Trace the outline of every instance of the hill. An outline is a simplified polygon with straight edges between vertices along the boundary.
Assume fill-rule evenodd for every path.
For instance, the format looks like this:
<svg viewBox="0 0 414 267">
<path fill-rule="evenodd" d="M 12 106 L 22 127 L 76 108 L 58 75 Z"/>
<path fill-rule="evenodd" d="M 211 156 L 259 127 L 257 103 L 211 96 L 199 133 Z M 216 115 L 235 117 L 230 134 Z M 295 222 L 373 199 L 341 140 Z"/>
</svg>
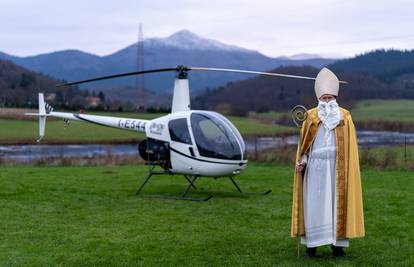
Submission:
<svg viewBox="0 0 414 267">
<path fill-rule="evenodd" d="M 48 92 L 55 91 L 55 86 L 58 82 L 47 76 L 30 71 L 8 61 L 0 60 L 0 106 L 20 106 L 32 103 L 37 103 L 37 94 L 40 89 Z"/>
<path fill-rule="evenodd" d="M 73 107 L 86 104 L 85 103 L 84 95 L 90 93 L 87 91 L 81 91 L 75 87 L 70 90 L 60 89 L 55 88 L 57 84 L 62 82 L 48 76 L 28 70 L 9 61 L 0 60 L 0 107 L 37 107 L 38 99 L 38 92 L 46 92 L 50 97 L 49 102 L 59 106 Z"/>
<path fill-rule="evenodd" d="M 241 115 L 245 114 L 249 111 L 264 112 L 272 110 L 279 111 L 284 111 L 288 110 L 294 106 L 300 104 L 310 107 L 315 106 L 316 100 L 313 87 L 314 85 L 313 81 L 269 77 L 265 76 L 258 76 L 242 81 L 235 82 L 222 87 L 209 91 L 195 99 L 193 106 L 197 108 L 216 109 L 225 112 Z M 385 99 L 414 98 L 414 87 L 405 87 L 398 83 L 388 83 L 383 81 L 374 75 L 365 73 L 343 71 L 338 73 L 338 77 L 342 80 L 346 80 L 350 84 L 341 87 L 338 101 L 343 106 L 349 108 L 356 100 L 371 99 Z M 320 70 L 309 66 L 299 67 L 290 66 L 292 67 L 282 67 L 272 70 L 272 72 L 300 75 L 315 77 Z"/>
<path fill-rule="evenodd" d="M 414 81 L 414 50 L 407 50 L 403 51 L 391 49 L 390 50 L 380 49 L 363 54 L 352 58 L 339 60 L 334 63 L 329 65 L 329 68 L 339 73 L 356 73 L 373 75 L 382 81 L 390 83 L 395 82 L 407 83 L 412 85 Z"/>
</svg>

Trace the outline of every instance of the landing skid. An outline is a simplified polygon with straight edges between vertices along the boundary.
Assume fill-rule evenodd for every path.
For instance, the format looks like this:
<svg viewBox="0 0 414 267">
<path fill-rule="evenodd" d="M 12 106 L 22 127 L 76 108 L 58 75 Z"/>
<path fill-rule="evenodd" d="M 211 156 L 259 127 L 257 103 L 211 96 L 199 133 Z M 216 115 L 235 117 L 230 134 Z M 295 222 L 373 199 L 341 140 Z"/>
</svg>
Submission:
<svg viewBox="0 0 414 267">
<path fill-rule="evenodd" d="M 162 199 L 179 200 L 184 200 L 198 202 L 205 202 L 211 199 L 213 196 L 211 195 L 207 197 L 203 198 L 186 197 L 178 196 L 172 196 L 154 195 L 151 195 L 147 196 L 144 197 L 148 198 L 158 198 Z"/>
<path fill-rule="evenodd" d="M 184 200 L 200 202 L 204 202 L 210 200 L 214 195 L 210 195 L 206 197 L 200 198 L 192 197 L 188 197 L 187 195 L 191 188 L 198 190 L 196 184 L 197 180 L 202 177 L 196 175 L 194 176 L 183 175 L 188 183 L 187 187 L 185 189 L 180 196 L 155 195 L 145 195 L 145 197 L 154 198 L 159 198 L 177 200 Z M 155 175 L 175 175 L 172 172 L 163 170 L 164 171 L 158 171 L 154 170 L 156 166 L 150 166 L 148 174 L 146 178 L 141 184 L 137 190 L 135 195 L 139 195 L 149 180 Z M 264 192 L 243 192 L 240 187 L 234 179 L 234 178 L 230 176 L 228 177 L 239 193 L 245 195 L 267 195 L 273 191 L 270 189 Z"/>
<path fill-rule="evenodd" d="M 230 176 L 228 177 L 236 188 L 239 193 L 249 195 L 267 195 L 271 193 L 272 191 L 270 188 L 269 190 L 262 192 L 243 192 L 240 188 L 239 186 L 233 178 L 233 177 Z"/>
</svg>

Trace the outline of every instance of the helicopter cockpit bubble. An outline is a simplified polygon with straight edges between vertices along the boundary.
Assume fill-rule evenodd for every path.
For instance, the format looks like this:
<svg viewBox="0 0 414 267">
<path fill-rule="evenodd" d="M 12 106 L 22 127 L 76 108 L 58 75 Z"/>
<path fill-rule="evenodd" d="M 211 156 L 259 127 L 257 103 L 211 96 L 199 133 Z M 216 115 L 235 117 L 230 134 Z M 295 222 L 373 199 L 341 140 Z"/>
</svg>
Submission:
<svg viewBox="0 0 414 267">
<path fill-rule="evenodd" d="M 191 126 L 194 138 L 200 157 L 212 158 L 224 160 L 245 160 L 245 144 L 240 134 L 230 121 L 229 121 L 223 116 L 218 113 L 209 111 L 193 111 L 190 117 Z"/>
</svg>

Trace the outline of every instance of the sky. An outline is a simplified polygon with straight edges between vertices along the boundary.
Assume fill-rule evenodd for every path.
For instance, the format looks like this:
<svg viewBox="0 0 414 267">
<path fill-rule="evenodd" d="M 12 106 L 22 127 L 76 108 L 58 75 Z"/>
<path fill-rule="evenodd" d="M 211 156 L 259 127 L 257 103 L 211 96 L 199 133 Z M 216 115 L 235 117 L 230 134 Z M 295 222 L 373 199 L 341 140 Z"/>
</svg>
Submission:
<svg viewBox="0 0 414 267">
<path fill-rule="evenodd" d="M 270 57 L 287 56 L 306 53 L 329 57 L 350 57 L 380 48 L 414 49 L 414 1 L 410 0 L 323 0 L 210 0 L 206 1 L 186 0 L 120 0 L 116 1 L 102 0 L 0 0 L 0 51 L 17 56 L 28 56 L 68 49 L 77 49 L 101 56 L 113 53 L 137 41 L 139 24 L 142 23 L 145 38 L 168 36 L 182 29 L 187 29 L 201 36 L 222 42 L 258 51 Z"/>
</svg>

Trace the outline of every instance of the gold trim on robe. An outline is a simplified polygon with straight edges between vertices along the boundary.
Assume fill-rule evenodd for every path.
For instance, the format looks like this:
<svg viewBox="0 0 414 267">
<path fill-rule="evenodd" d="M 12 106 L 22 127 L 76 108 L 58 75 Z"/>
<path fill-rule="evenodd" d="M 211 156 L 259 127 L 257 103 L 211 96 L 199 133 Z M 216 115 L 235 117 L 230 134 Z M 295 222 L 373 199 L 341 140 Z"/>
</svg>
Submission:
<svg viewBox="0 0 414 267">
<path fill-rule="evenodd" d="M 355 128 L 350 114 L 347 110 L 340 108 L 342 117 L 341 121 L 335 129 L 336 147 L 337 145 L 336 156 L 336 205 L 337 209 L 336 226 L 336 235 L 338 239 L 362 237 L 365 235 L 364 224 L 362 194 L 360 173 L 357 141 Z M 299 173 L 295 171 L 294 178 L 293 199 L 292 206 L 291 237 L 298 237 L 298 231 L 300 236 L 305 236 L 303 212 L 303 176 L 305 171 Z M 300 141 L 296 155 L 296 163 L 305 154 L 309 153 L 310 148 L 316 137 L 317 131 L 321 123 L 317 113 L 317 109 L 315 108 L 308 111 L 308 116 L 306 120 L 302 125 Z M 301 186 L 299 194 L 299 180 Z M 298 203 L 300 207 L 298 210 Z"/>
</svg>

